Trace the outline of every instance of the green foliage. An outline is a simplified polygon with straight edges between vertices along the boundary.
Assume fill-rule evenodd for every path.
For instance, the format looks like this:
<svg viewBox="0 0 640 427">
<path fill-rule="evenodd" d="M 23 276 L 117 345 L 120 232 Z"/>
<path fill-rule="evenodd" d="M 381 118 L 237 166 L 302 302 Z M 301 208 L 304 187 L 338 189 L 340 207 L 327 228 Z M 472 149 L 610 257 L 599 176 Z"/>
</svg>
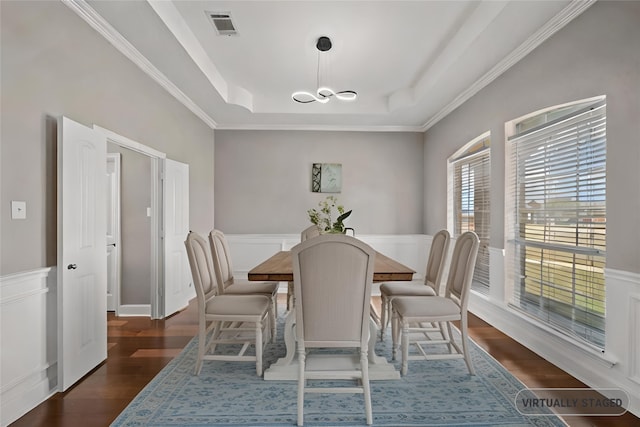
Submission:
<svg viewBox="0 0 640 427">
<path fill-rule="evenodd" d="M 326 199 L 318 203 L 318 209 L 310 209 L 307 211 L 310 221 L 318 227 L 322 233 L 345 233 L 345 228 L 343 221 L 351 215 L 352 211 L 345 211 L 344 206 L 338 204 L 337 198 L 334 196 L 328 196 Z M 338 215 L 335 221 L 331 220 L 335 214 L 334 209 Z"/>
</svg>

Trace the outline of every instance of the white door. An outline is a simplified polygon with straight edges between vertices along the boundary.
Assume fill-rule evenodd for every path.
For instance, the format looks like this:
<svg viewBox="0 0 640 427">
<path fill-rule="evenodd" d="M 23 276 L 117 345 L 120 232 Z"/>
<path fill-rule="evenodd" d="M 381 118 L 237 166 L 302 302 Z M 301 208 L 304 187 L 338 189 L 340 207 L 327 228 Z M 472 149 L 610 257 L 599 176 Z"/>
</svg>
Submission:
<svg viewBox="0 0 640 427">
<path fill-rule="evenodd" d="M 106 194 L 107 198 L 106 202 L 107 206 L 106 210 L 107 214 L 106 230 L 107 260 L 107 311 L 115 311 L 116 316 L 118 314 L 120 302 L 119 296 L 120 292 L 120 259 L 121 255 L 120 224 L 120 169 L 121 157 L 120 153 L 107 153 L 107 187 Z"/>
<path fill-rule="evenodd" d="M 195 290 L 192 284 L 186 251 L 184 242 L 189 231 L 189 165 L 165 158 L 164 163 L 163 208 L 164 254 L 164 317 L 168 316 L 187 306 L 189 302 L 195 295 Z"/>
<path fill-rule="evenodd" d="M 105 203 L 106 139 L 92 130 L 63 116 L 58 123 L 58 187 L 58 281 L 57 285 L 58 305 L 58 387 L 61 392 L 67 389 L 107 357 L 106 286 L 107 277 L 106 266 L 106 207 Z"/>
</svg>

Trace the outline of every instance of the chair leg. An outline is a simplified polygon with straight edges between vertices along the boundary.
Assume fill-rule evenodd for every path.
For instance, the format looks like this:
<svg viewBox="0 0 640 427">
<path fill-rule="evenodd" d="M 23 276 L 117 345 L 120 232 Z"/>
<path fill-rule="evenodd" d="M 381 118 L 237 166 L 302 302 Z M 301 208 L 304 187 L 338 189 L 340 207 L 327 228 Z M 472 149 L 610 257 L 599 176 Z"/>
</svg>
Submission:
<svg viewBox="0 0 640 427">
<path fill-rule="evenodd" d="M 473 367 L 468 349 L 467 323 L 468 323 L 467 317 L 463 315 L 461 321 L 461 335 L 463 352 L 465 361 L 469 371 L 471 375 L 476 375 Z"/>
<path fill-rule="evenodd" d="M 370 386 L 368 368 L 368 354 L 366 349 L 361 351 L 360 359 L 362 379 L 361 379 L 365 404 L 366 424 L 368 425 L 372 425 L 372 410 L 371 401 Z"/>
<path fill-rule="evenodd" d="M 408 360 L 409 338 L 409 323 L 403 319 L 402 322 L 402 335 L 401 339 L 402 343 L 402 358 L 401 371 L 401 375 L 406 375 L 408 370 Z"/>
<path fill-rule="evenodd" d="M 262 322 L 257 320 L 256 325 L 256 340 L 255 344 L 256 358 L 256 371 L 258 376 L 262 376 L 262 349 L 263 351 L 262 342 Z"/>
<path fill-rule="evenodd" d="M 397 312 L 393 308 L 393 306 L 390 307 L 392 318 L 391 317 L 392 329 L 392 360 L 396 361 L 396 356 L 399 345 L 398 339 L 399 335 L 399 317 Z"/>
<path fill-rule="evenodd" d="M 451 322 L 445 322 L 446 324 L 446 329 L 442 330 L 446 331 L 447 337 L 446 336 L 447 345 L 449 353 L 453 353 L 454 351 L 454 347 L 452 346 L 452 342 L 453 338 Z"/>
<path fill-rule="evenodd" d="M 202 367 L 204 354 L 205 350 L 207 331 L 206 325 L 206 321 L 202 320 L 200 323 L 199 328 L 198 351 L 198 353 L 194 373 L 197 376 L 199 376 Z"/>
<path fill-rule="evenodd" d="M 306 355 L 303 349 L 298 349 L 298 361 L 299 365 L 298 370 L 298 384 L 297 407 L 297 426 L 303 426 L 304 418 L 304 400 L 305 378 L 305 359 Z"/>
<path fill-rule="evenodd" d="M 385 332 L 387 327 L 387 324 L 389 320 L 389 314 L 388 312 L 389 308 L 389 304 L 387 298 L 384 293 L 381 293 L 381 317 L 380 340 L 384 341 Z"/>
<path fill-rule="evenodd" d="M 291 310 L 293 307 L 293 282 L 289 281 L 291 282 L 288 282 L 287 299 L 287 311 Z"/>
<path fill-rule="evenodd" d="M 278 313 L 277 298 L 277 294 L 272 297 L 271 320 L 271 342 L 275 343 L 276 342 L 277 334 L 277 321 Z"/>
</svg>

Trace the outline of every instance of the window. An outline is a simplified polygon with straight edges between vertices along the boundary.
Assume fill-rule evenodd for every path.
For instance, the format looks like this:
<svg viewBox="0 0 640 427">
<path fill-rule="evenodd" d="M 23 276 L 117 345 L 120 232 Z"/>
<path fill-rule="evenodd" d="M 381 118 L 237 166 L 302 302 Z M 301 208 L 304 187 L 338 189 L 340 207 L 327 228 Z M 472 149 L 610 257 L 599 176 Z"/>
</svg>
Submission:
<svg viewBox="0 0 640 427">
<path fill-rule="evenodd" d="M 552 110 L 515 123 L 514 134 L 507 141 L 507 192 L 506 196 L 507 284 L 510 288 L 510 304 L 557 330 L 595 346 L 600 349 L 604 348 L 605 290 L 604 278 L 606 227 L 606 102 L 602 98 Z"/>
<path fill-rule="evenodd" d="M 490 136 L 488 132 L 467 144 L 450 158 L 448 163 L 449 181 L 449 229 L 453 231 L 453 236 L 457 237 L 467 231 L 475 231 L 480 239 L 480 246 L 473 280 L 472 289 L 484 293 L 488 293 L 489 285 L 489 251 L 490 217 Z"/>
</svg>

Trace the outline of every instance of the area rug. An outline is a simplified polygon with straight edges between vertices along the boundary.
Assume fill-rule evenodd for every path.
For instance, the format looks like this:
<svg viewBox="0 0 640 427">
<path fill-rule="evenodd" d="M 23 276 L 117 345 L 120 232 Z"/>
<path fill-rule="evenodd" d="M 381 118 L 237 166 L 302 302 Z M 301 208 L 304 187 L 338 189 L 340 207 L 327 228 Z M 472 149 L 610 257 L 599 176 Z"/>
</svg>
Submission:
<svg viewBox="0 0 640 427">
<path fill-rule="evenodd" d="M 200 376 L 193 375 L 198 339 L 194 338 L 177 357 L 173 360 L 144 388 L 111 425 L 115 427 L 124 426 L 291 426 L 297 423 L 296 381 L 265 381 L 255 374 L 255 363 L 235 362 L 205 361 Z M 567 426 L 562 420 L 555 416 L 526 416 L 519 413 L 514 404 L 516 393 L 526 387 L 482 349 L 472 342 L 471 353 L 476 375 L 470 376 L 463 360 L 410 361 L 408 375 L 398 380 L 371 381 L 371 393 L 374 426 Z M 353 426 L 365 424 L 364 407 L 362 395 L 338 394 L 306 394 L 305 399 L 305 426 Z M 279 317 L 279 340 L 267 346 L 264 355 L 264 367 L 268 366 L 286 353 L 282 338 L 283 316 Z M 391 360 L 391 342 L 389 333 L 386 340 L 376 344 L 376 353 Z"/>
</svg>

